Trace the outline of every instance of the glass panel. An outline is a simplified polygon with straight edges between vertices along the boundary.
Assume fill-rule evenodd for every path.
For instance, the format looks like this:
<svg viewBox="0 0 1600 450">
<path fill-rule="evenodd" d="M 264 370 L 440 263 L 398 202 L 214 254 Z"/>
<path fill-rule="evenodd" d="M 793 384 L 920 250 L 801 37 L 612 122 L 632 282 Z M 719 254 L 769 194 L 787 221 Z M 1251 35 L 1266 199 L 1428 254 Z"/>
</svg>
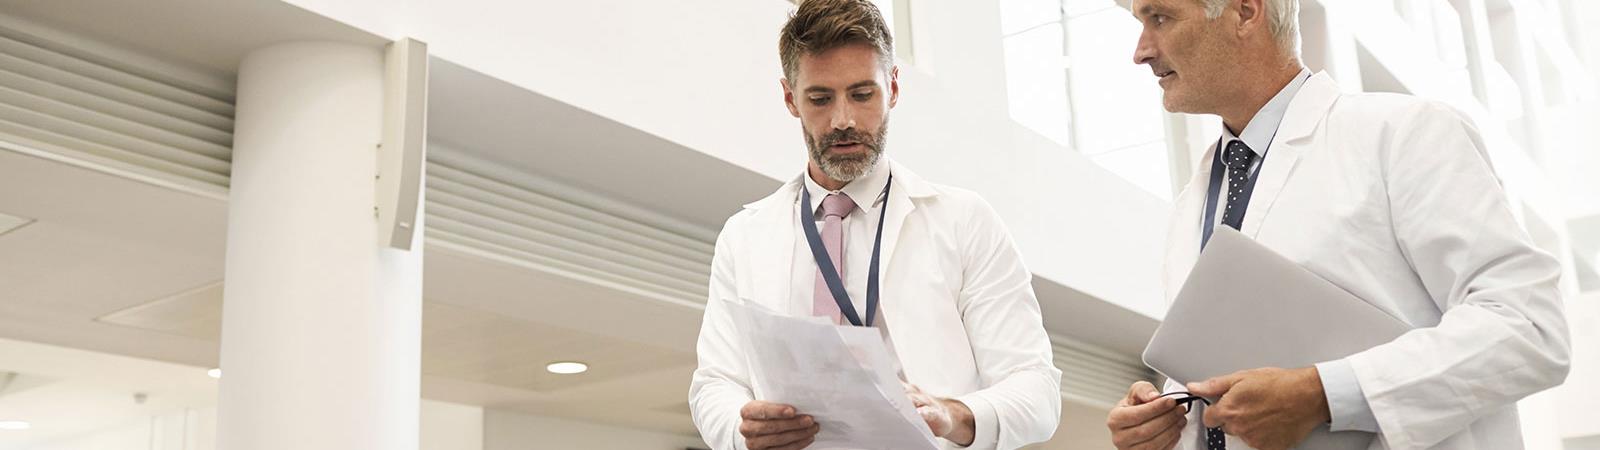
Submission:
<svg viewBox="0 0 1600 450">
<path fill-rule="evenodd" d="M 1170 169 L 1168 163 L 1169 153 L 1166 141 L 1157 141 L 1091 156 L 1090 159 L 1109 171 L 1118 175 L 1137 186 L 1161 199 L 1170 201 L 1172 196 Z"/>
<path fill-rule="evenodd" d="M 1087 154 L 1096 154 L 1165 139 L 1160 88 L 1148 67 L 1134 64 L 1132 54 L 1142 27 L 1124 9 L 1103 9 L 1068 21 L 1068 53 L 1071 57 L 1070 84 L 1076 123 L 1075 134 L 1078 151 Z"/>
<path fill-rule="evenodd" d="M 1062 29 L 1059 22 L 1038 27 L 1006 38 L 1004 42 L 1006 61 L 1007 88 L 1010 115 L 1014 120 L 1066 147 L 1070 147 L 1070 107 L 1067 90 L 1066 72 L 1063 63 L 1063 50 Z"/>
</svg>

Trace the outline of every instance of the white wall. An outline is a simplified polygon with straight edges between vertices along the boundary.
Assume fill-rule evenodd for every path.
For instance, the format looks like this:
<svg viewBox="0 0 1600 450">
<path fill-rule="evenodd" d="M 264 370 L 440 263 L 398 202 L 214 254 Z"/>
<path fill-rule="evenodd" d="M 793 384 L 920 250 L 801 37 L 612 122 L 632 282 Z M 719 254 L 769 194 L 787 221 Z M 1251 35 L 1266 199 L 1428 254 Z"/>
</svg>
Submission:
<svg viewBox="0 0 1600 450">
<path fill-rule="evenodd" d="M 651 133 L 775 179 L 797 176 L 805 161 L 797 121 L 782 107 L 775 37 L 793 4 L 783 0 L 732 0 L 713 2 L 648 2 L 621 0 L 522 3 L 487 0 L 414 0 L 398 6 L 375 0 L 286 0 L 290 3 L 389 37 L 408 35 L 427 41 L 434 55 Z M 916 43 L 915 66 L 902 66 L 902 96 L 891 126 L 890 154 L 930 180 L 973 189 L 984 195 L 1005 218 L 1035 274 L 1156 318 L 1164 312 L 1157 275 L 1167 208 L 1165 202 L 1051 140 L 1009 119 L 998 2 L 916 2 L 909 12 Z"/>
<path fill-rule="evenodd" d="M 420 416 L 420 450 L 476 450 L 484 448 L 484 411 L 482 407 L 434 401 L 424 399 L 421 403 Z"/>
<path fill-rule="evenodd" d="M 704 442 L 697 437 L 645 431 L 572 420 L 546 417 L 507 411 L 490 409 L 484 412 L 484 450 L 582 449 L 673 450 L 682 450 L 688 448 L 708 448 Z"/>
<path fill-rule="evenodd" d="M 175 411 L 148 417 L 134 417 L 106 428 L 14 450 L 214 450 L 216 446 L 215 437 L 216 411 L 214 407 Z"/>
<path fill-rule="evenodd" d="M 108 450 L 151 450 L 149 444 L 151 428 L 147 419 L 138 419 L 115 427 L 91 434 L 56 441 L 40 445 L 17 450 L 78 450 L 85 449 Z"/>
</svg>

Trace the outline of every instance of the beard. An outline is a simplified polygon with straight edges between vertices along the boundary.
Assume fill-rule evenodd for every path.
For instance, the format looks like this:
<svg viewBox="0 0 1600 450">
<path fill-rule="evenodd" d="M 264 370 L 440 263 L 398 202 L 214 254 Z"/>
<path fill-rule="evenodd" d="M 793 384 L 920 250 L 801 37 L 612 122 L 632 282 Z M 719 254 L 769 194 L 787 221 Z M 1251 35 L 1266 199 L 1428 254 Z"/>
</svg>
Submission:
<svg viewBox="0 0 1600 450">
<path fill-rule="evenodd" d="M 853 128 L 841 130 L 836 129 L 820 137 L 816 137 L 802 126 L 803 134 L 808 148 L 810 159 L 831 179 L 844 183 L 848 183 L 862 176 L 875 167 L 883 152 L 887 137 L 888 120 L 886 120 L 874 133 L 863 133 Z M 860 143 L 866 147 L 866 151 L 861 153 L 828 155 L 828 151 L 834 144 L 843 141 L 852 141 Z"/>
</svg>

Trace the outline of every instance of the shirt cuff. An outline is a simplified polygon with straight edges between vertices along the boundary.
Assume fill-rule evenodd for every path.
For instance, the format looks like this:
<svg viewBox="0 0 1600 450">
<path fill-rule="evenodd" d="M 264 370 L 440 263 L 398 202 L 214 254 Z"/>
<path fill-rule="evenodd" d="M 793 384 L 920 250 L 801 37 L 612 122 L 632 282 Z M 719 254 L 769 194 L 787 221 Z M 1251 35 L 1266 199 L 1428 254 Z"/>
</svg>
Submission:
<svg viewBox="0 0 1600 450">
<path fill-rule="evenodd" d="M 1327 401 L 1331 419 L 1330 430 L 1335 432 L 1356 430 L 1374 433 L 1379 433 L 1379 426 L 1351 365 L 1347 360 L 1343 359 L 1316 364 Z"/>
<path fill-rule="evenodd" d="M 997 414 L 992 405 L 985 399 L 977 395 L 969 395 L 955 399 L 966 405 L 973 415 L 974 419 L 974 438 L 971 444 L 964 447 L 952 443 L 947 447 L 954 448 L 979 449 L 992 449 L 997 447 L 999 427 Z"/>
</svg>

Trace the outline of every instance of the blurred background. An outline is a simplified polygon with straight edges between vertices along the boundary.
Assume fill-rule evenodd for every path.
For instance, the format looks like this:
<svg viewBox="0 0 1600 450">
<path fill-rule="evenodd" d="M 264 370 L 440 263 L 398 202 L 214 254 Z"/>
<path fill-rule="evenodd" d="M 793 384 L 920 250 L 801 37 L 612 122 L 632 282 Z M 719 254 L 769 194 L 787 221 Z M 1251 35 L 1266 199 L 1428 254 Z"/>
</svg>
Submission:
<svg viewBox="0 0 1600 450">
<path fill-rule="evenodd" d="M 420 374 L 392 374 L 399 381 L 421 376 L 415 427 L 277 431 L 282 433 L 417 433 L 419 449 L 677 449 L 705 447 L 691 422 L 686 397 L 714 239 L 727 216 L 799 173 L 805 161 L 799 126 L 783 107 L 775 36 L 795 4 L 785 0 L 628 1 L 360 0 L 0 0 L 0 450 L 206 450 L 219 448 L 219 387 L 242 375 L 222 366 L 223 300 L 233 142 L 241 62 L 254 51 L 300 41 L 343 43 L 377 50 L 406 36 L 428 44 L 425 268 L 421 273 Z M 928 179 L 981 192 L 1006 220 L 1030 268 L 1064 379 L 1062 425 L 1044 449 L 1110 449 L 1104 414 L 1133 380 L 1154 378 L 1137 357 L 1165 311 L 1159 276 L 1169 204 L 1221 128 L 1217 118 L 1166 114 L 1153 75 L 1131 59 L 1140 28 L 1123 3 L 1109 0 L 877 0 L 894 27 L 902 95 L 891 126 L 889 154 Z M 1346 90 L 1406 93 L 1447 102 L 1475 119 L 1516 212 L 1539 246 L 1560 258 L 1575 354 L 1568 383 L 1520 403 L 1527 449 L 1600 450 L 1600 224 L 1600 29 L 1600 3 L 1592 0 L 1301 0 L 1302 61 L 1314 71 L 1328 71 Z M 349 381 L 334 366 L 307 379 L 248 379 L 261 396 L 293 395 L 297 384 Z M 332 307 L 301 313 L 342 320 Z M 284 333 L 283 342 L 318 337 Z"/>
</svg>

